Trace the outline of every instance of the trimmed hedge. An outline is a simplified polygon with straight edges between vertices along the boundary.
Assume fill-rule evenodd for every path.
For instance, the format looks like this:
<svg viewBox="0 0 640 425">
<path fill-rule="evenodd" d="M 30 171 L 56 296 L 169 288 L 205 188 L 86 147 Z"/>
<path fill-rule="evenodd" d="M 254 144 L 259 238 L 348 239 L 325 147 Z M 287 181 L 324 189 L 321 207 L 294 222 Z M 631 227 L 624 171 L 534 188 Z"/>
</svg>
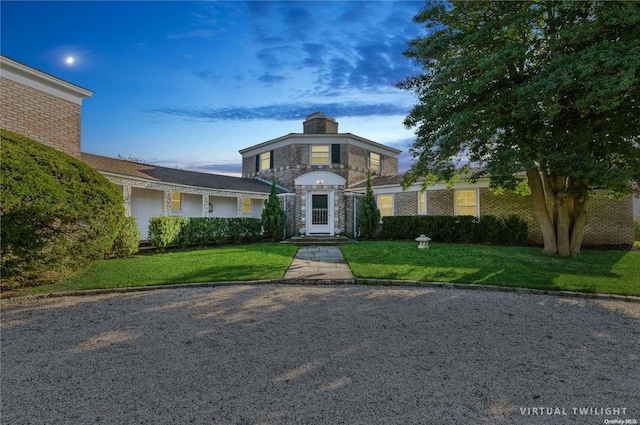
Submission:
<svg viewBox="0 0 640 425">
<path fill-rule="evenodd" d="M 177 245 L 181 247 L 186 247 L 194 245 L 204 246 L 212 244 L 220 244 L 228 242 L 235 242 L 254 241 L 260 239 L 262 232 L 261 220 L 254 218 L 223 218 L 205 217 L 187 218 L 175 216 L 171 217 L 154 217 L 150 220 L 148 241 L 155 247 L 162 250 L 171 245 Z"/>
<path fill-rule="evenodd" d="M 422 234 L 429 236 L 433 241 L 450 242 L 483 243 L 516 244 L 521 244 L 528 239 L 528 226 L 526 222 L 517 216 L 513 215 L 503 218 L 487 215 L 480 218 L 469 216 L 391 216 L 383 218 L 382 232 L 381 237 L 388 240 L 413 240 L 418 236 Z"/>
<path fill-rule="evenodd" d="M 123 200 L 121 190 L 92 168 L 77 159 L 31 139 L 1 129 L 1 196 L 0 211 L 2 284 L 12 286 L 56 283 L 93 260 L 102 259 L 112 246 L 125 218 Z"/>
<path fill-rule="evenodd" d="M 116 238 L 112 247 L 112 251 L 115 256 L 119 258 L 127 257 L 136 254 L 139 249 L 139 245 L 141 234 L 137 224 L 137 221 L 135 217 L 126 217 L 122 227 Z"/>
</svg>

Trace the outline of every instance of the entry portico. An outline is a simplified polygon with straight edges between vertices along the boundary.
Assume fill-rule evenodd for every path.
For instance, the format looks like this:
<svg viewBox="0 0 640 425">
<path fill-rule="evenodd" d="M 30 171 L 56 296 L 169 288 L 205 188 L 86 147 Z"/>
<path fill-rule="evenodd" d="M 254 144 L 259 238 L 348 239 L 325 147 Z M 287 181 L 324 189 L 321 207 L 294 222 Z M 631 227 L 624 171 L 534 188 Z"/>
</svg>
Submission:
<svg viewBox="0 0 640 425">
<path fill-rule="evenodd" d="M 295 189 L 300 205 L 300 228 L 305 229 L 304 233 L 308 235 L 321 235 L 334 236 L 343 232 L 344 223 L 340 223 L 341 211 L 340 193 L 344 191 L 346 179 L 334 173 L 327 171 L 313 171 L 294 178 Z"/>
</svg>

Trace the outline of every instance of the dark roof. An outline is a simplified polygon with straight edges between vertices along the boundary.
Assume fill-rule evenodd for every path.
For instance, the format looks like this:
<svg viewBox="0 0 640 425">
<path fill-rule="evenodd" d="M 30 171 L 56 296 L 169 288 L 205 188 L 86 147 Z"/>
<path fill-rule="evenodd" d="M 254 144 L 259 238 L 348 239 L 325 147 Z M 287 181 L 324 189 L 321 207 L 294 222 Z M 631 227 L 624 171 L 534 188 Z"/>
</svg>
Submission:
<svg viewBox="0 0 640 425">
<path fill-rule="evenodd" d="M 403 179 L 403 175 L 394 175 L 392 176 L 372 176 L 372 186 L 376 187 L 376 186 L 399 185 L 401 184 Z M 365 181 L 359 183 L 348 187 L 351 189 L 356 188 L 366 188 L 367 183 L 365 179 Z"/>
<path fill-rule="evenodd" d="M 138 163 L 91 154 L 82 152 L 81 157 L 82 161 L 99 171 L 148 180 L 212 189 L 228 190 L 244 192 L 270 193 L 271 184 L 254 178 L 244 178 L 197 172 L 178 169 Z M 284 193 L 284 190 L 277 189 L 277 193 Z"/>
<path fill-rule="evenodd" d="M 404 175 L 395 175 L 391 176 L 372 176 L 372 186 L 376 187 L 394 185 L 401 185 L 404 177 Z M 470 170 L 460 175 L 460 179 L 467 179 L 477 172 L 482 169 L 478 167 L 472 167 Z M 366 180 L 357 184 L 348 187 L 351 189 L 362 188 L 366 188 Z M 422 181 L 422 178 L 417 181 Z"/>
</svg>

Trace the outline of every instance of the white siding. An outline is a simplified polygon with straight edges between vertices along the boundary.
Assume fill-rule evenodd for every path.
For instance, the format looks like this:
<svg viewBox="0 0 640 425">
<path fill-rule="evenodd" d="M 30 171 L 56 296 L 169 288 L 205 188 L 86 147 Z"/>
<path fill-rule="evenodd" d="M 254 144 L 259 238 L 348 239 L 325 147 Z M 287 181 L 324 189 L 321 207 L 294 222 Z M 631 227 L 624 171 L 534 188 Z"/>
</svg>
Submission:
<svg viewBox="0 0 640 425">
<path fill-rule="evenodd" d="M 146 240 L 148 236 L 148 230 L 149 220 L 153 217 L 162 216 L 164 211 L 164 192 L 162 191 L 133 187 L 131 189 L 131 215 L 136 218 L 141 235 L 141 240 Z"/>
<path fill-rule="evenodd" d="M 213 207 L 213 211 L 209 213 L 209 217 L 233 218 L 237 216 L 237 210 L 238 210 L 236 197 L 224 197 L 210 196 L 209 201 Z"/>
</svg>

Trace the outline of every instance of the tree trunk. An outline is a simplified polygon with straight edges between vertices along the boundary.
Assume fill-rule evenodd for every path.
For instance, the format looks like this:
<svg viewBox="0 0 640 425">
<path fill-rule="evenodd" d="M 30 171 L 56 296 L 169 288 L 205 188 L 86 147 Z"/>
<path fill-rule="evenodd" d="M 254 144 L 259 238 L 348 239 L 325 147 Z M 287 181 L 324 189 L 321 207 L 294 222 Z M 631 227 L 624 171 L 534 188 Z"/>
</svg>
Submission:
<svg viewBox="0 0 640 425">
<path fill-rule="evenodd" d="M 581 246 L 583 241 L 585 228 L 587 221 L 587 211 L 588 195 L 575 195 L 574 208 L 572 222 L 570 245 L 570 256 L 578 256 L 581 252 Z"/>
<path fill-rule="evenodd" d="M 570 243 L 571 228 L 572 228 L 570 195 L 566 193 L 562 193 L 554 195 L 554 211 L 557 247 L 557 254 L 560 256 L 568 256 L 571 254 Z"/>
<path fill-rule="evenodd" d="M 543 237 L 544 247 L 543 252 L 552 255 L 557 255 L 557 243 L 555 229 L 553 222 L 550 217 L 546 201 L 545 191 L 539 171 L 535 169 L 526 169 L 527 178 L 527 182 L 532 194 L 533 214 L 539 225 Z"/>
</svg>

